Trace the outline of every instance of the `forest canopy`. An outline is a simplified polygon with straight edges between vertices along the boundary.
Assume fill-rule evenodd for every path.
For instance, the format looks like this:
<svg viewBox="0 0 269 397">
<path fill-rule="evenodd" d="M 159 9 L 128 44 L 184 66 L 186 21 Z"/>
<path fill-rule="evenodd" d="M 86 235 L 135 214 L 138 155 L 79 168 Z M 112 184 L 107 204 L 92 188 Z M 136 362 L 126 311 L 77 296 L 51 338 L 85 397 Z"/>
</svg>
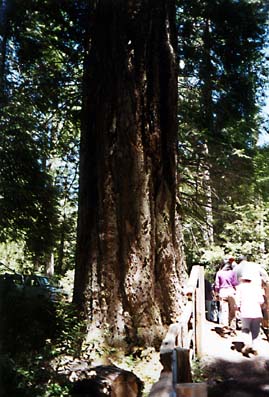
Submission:
<svg viewBox="0 0 269 397">
<path fill-rule="evenodd" d="M 255 258 L 266 262 L 267 219 L 266 148 L 257 146 L 259 134 L 267 132 L 267 115 L 262 112 L 266 99 L 268 80 L 268 5 L 263 1 L 229 1 L 177 1 L 177 55 L 179 66 L 178 132 L 179 186 L 179 205 L 183 223 L 185 250 L 189 264 L 205 257 L 208 249 L 236 253 L 244 250 Z M 1 24 L 0 82 L 1 92 L 1 162 L 0 189 L 2 258 L 14 266 L 34 267 L 46 271 L 54 260 L 55 271 L 61 274 L 74 267 L 78 181 L 79 146 L 84 60 L 86 52 L 85 44 L 90 33 L 88 24 L 92 9 L 88 2 L 62 1 L 56 5 L 53 1 L 10 1 L 2 1 L 0 14 Z M 255 221 L 255 226 L 249 229 L 248 217 Z M 13 246 L 15 241 L 20 255 L 16 255 Z"/>
</svg>

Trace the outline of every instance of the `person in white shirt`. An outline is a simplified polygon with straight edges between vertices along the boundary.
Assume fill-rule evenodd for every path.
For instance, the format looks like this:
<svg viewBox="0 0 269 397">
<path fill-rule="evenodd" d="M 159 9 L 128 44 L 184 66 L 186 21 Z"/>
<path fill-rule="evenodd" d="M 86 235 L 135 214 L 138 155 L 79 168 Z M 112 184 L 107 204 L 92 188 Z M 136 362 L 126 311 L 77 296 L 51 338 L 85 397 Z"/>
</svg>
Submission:
<svg viewBox="0 0 269 397">
<path fill-rule="evenodd" d="M 238 262 L 233 268 L 233 269 L 236 273 L 238 281 L 239 283 L 241 279 L 243 274 L 244 273 L 251 274 L 252 276 L 252 281 L 256 282 L 260 284 L 265 283 L 269 281 L 269 278 L 267 273 L 263 267 L 260 264 L 253 262 L 247 260 L 247 257 L 243 256 L 240 256 Z"/>
<path fill-rule="evenodd" d="M 260 331 L 260 326 L 263 315 L 262 314 L 262 305 L 264 302 L 264 291 L 261 286 L 257 281 L 253 272 L 243 272 L 240 279 L 240 284 L 237 286 L 235 299 L 237 307 L 240 311 L 242 326 L 241 332 L 244 344 L 242 351 L 243 355 L 248 356 L 249 353 L 256 355 L 258 354 L 257 349 L 257 342 Z"/>
</svg>

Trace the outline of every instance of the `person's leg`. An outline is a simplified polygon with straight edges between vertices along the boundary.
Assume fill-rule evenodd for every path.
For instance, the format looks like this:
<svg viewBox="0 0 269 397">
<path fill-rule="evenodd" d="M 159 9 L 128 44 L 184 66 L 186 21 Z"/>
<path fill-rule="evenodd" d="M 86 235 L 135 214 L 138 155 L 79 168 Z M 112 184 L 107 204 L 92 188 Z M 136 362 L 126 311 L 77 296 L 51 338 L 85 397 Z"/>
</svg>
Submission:
<svg viewBox="0 0 269 397">
<path fill-rule="evenodd" d="M 220 298 L 220 308 L 219 319 L 220 325 L 228 327 L 229 325 L 229 308 L 228 299 L 226 298 Z"/>
<path fill-rule="evenodd" d="M 255 318 L 253 319 L 252 320 L 250 326 L 251 335 L 252 339 L 252 347 L 256 352 L 257 348 L 257 344 L 260 331 L 260 327 L 261 319 L 259 318 Z"/>
<path fill-rule="evenodd" d="M 219 322 L 219 303 L 220 302 L 212 300 L 214 301 L 211 302 L 211 314 L 210 321 L 217 323 Z"/>
<path fill-rule="evenodd" d="M 236 308 L 235 299 L 234 295 L 230 295 L 228 298 L 229 308 L 229 325 L 233 331 L 236 331 Z"/>
<path fill-rule="evenodd" d="M 253 319 L 247 318 L 242 318 L 242 327 L 241 331 L 242 341 L 244 342 L 244 346 L 242 350 L 242 353 L 248 353 L 251 348 L 252 344 L 252 336 L 250 331 L 250 327 L 251 321 Z"/>
<path fill-rule="evenodd" d="M 211 305 L 212 301 L 210 300 L 205 300 L 206 314 L 206 318 L 209 322 L 211 319 Z"/>
</svg>

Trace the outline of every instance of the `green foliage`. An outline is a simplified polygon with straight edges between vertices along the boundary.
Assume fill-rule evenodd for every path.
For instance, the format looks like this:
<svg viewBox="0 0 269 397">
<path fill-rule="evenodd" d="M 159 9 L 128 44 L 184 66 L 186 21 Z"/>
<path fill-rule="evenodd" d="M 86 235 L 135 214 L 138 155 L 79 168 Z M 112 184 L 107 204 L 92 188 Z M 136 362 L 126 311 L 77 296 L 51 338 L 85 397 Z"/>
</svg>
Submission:
<svg viewBox="0 0 269 397">
<path fill-rule="evenodd" d="M 269 270 L 268 240 L 269 234 L 269 210 L 268 203 L 258 202 L 250 202 L 244 205 L 237 205 L 233 203 L 232 208 L 229 209 L 230 213 L 230 221 L 227 220 L 223 225 L 222 231 L 217 235 L 216 244 L 207 248 L 198 240 L 195 248 L 188 257 L 189 266 L 196 262 L 204 264 L 209 273 L 214 273 L 221 260 L 230 255 L 236 258 L 242 254 L 247 255 L 249 259 L 261 263 Z M 187 254 L 189 247 L 187 246 Z M 229 210 L 226 207 L 225 211 Z"/>
<path fill-rule="evenodd" d="M 61 302 L 57 307 L 57 313 L 56 311 L 57 319 L 57 331 L 58 329 L 56 340 L 55 349 L 50 352 L 54 355 L 63 354 L 67 355 L 71 355 L 74 357 L 79 357 L 81 351 L 81 347 L 85 334 L 85 323 L 81 320 L 77 314 L 75 309 L 72 304 L 68 303 Z"/>
<path fill-rule="evenodd" d="M 255 181 L 255 194 L 260 196 L 263 201 L 267 202 L 269 197 L 269 147 L 268 145 L 264 145 L 263 147 L 257 149 L 254 159 Z"/>
<path fill-rule="evenodd" d="M 53 251 L 60 274 L 64 272 L 73 262 L 73 254 L 75 241 L 77 184 L 79 125 L 79 116 L 81 100 L 81 77 L 82 73 L 84 18 L 85 2 L 62 1 L 59 5 L 52 1 L 41 2 L 34 0 L 21 1 L 15 0 L 3 4 L 2 10 L 4 27 L 1 31 L 0 76 L 1 103 L 0 118 L 1 135 L 0 140 L 0 196 L 1 226 L 0 241 L 13 240 L 24 240 L 27 253 L 33 262 L 44 267 Z"/>
<path fill-rule="evenodd" d="M 251 2 L 247 1 L 192 1 L 178 0 L 179 55 L 181 66 L 179 80 L 179 168 L 180 180 L 179 191 L 186 256 L 189 266 L 196 262 L 213 263 L 222 255 L 246 251 L 262 261 L 267 260 L 260 249 L 262 239 L 267 237 L 265 227 L 262 235 L 257 236 L 256 227 L 260 214 L 256 205 L 260 206 L 259 199 L 267 200 L 267 149 L 257 150 L 256 145 L 258 133 L 264 122 L 259 108 L 263 103 L 263 93 L 268 77 L 268 68 L 264 54 L 266 42 L 268 6 L 264 1 Z M 214 246 L 206 240 L 207 231 L 211 226 L 214 231 Z"/>
<path fill-rule="evenodd" d="M 197 358 L 197 359 L 192 360 L 191 367 L 193 379 L 193 382 L 206 382 L 207 379 L 206 378 L 204 371 L 202 362 Z"/>
<path fill-rule="evenodd" d="M 71 385 L 70 381 L 64 376 L 55 371 L 55 361 L 67 356 L 77 357 L 80 353 L 81 336 L 85 325 L 80 321 L 71 303 L 60 303 L 55 306 L 44 300 L 24 301 L 21 296 L 15 296 L 8 294 L 6 298 L 1 300 L 1 339 L 3 343 L 0 353 L 0 378 L 1 390 L 10 396 L 37 397 L 52 397 L 57 396 L 61 397 L 68 396 Z"/>
<path fill-rule="evenodd" d="M 0 309 L 1 315 L 1 332 L 0 337 L 2 344 L 1 352 L 9 353 L 13 356 L 17 354 L 23 354 L 43 347 L 47 338 L 53 338 L 56 332 L 55 313 L 54 305 L 49 301 L 45 299 L 29 299 L 25 297 L 22 290 L 15 288 L 9 288 L 5 285 L 1 285 L 0 293 L 1 305 Z"/>
<path fill-rule="evenodd" d="M 44 397 L 61 397 L 70 396 L 70 387 L 61 385 L 58 383 L 50 383 L 47 388 L 46 393 L 45 391 Z"/>
<path fill-rule="evenodd" d="M 31 262 L 26 259 L 25 252 L 25 242 L 18 240 L 16 241 L 8 241 L 4 243 L 0 243 L 0 262 L 5 265 L 0 265 L 0 273 L 10 272 L 10 269 L 17 272 L 22 272 L 26 269 L 31 267 Z"/>
</svg>

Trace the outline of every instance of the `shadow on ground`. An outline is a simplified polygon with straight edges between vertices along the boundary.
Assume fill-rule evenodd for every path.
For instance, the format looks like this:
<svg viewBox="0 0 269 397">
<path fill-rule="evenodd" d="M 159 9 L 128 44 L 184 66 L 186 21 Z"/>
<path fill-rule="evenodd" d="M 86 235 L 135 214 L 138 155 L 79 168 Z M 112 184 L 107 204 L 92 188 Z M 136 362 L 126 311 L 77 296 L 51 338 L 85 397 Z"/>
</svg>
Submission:
<svg viewBox="0 0 269 397">
<path fill-rule="evenodd" d="M 234 362 L 218 359 L 210 364 L 205 364 L 203 370 L 205 376 L 206 376 L 208 384 L 208 397 L 269 397 L 269 360 L 262 357 L 256 357 L 252 358 L 246 358 L 242 361 L 238 362 Z"/>
</svg>

